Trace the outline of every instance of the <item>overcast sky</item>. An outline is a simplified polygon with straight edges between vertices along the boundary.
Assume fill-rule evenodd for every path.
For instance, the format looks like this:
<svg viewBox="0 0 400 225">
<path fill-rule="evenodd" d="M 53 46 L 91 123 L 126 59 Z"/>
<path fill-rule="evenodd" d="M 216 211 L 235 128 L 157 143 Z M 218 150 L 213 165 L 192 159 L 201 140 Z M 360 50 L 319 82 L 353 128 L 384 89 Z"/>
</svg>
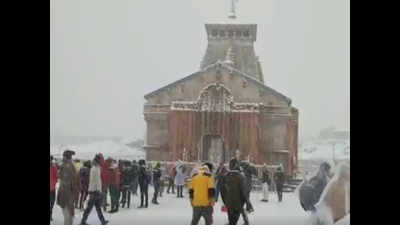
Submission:
<svg viewBox="0 0 400 225">
<path fill-rule="evenodd" d="M 145 94 L 197 71 L 206 48 L 207 40 L 204 23 L 225 21 L 230 7 L 230 0 L 51 0 L 51 79 L 50 90 L 51 99 L 50 118 L 52 135 L 81 136 L 118 136 L 144 138 L 145 124 L 142 113 Z M 263 69 L 265 84 L 290 97 L 300 113 L 300 137 L 314 135 L 322 128 L 333 125 L 339 128 L 350 128 L 349 19 L 349 0 L 238 0 L 236 12 L 239 19 L 258 24 L 257 40 L 255 44 L 255 50 L 260 59 Z"/>
</svg>

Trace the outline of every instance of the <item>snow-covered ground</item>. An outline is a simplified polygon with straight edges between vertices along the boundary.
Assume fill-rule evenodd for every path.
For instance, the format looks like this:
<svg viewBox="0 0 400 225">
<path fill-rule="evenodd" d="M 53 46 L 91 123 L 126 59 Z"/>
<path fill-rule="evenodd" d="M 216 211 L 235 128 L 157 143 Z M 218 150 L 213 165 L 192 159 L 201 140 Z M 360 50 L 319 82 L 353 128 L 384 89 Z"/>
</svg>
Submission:
<svg viewBox="0 0 400 225">
<path fill-rule="evenodd" d="M 148 209 L 137 209 L 140 199 L 134 195 L 133 202 L 134 207 L 129 209 L 122 209 L 117 213 L 114 214 L 104 213 L 106 219 L 110 221 L 109 225 L 130 225 L 134 224 L 141 225 L 186 225 L 190 224 L 192 215 L 192 209 L 189 202 L 187 190 L 184 199 L 176 198 L 176 195 L 164 193 L 163 197 L 159 199 L 160 205 L 150 204 Z M 250 225 L 310 225 L 308 221 L 308 213 L 304 212 L 299 204 L 298 200 L 292 192 L 288 194 L 284 193 L 283 202 L 279 203 L 275 194 L 271 194 L 270 198 L 270 202 L 265 203 L 260 201 L 261 193 L 257 192 L 252 192 L 251 198 L 255 211 L 249 215 Z M 220 211 L 221 199 L 214 207 L 214 225 L 225 225 L 227 222 L 227 214 Z M 63 225 L 63 218 L 61 210 L 59 206 L 55 205 L 53 215 L 53 220 L 52 225 Z M 87 221 L 88 224 L 95 225 L 100 224 L 97 214 L 94 207 Z M 83 212 L 76 210 L 74 225 L 79 225 Z M 334 225 L 350 225 L 350 217 L 349 215 L 342 220 Z M 153 188 L 150 186 L 149 195 L 149 203 L 153 192 Z M 238 225 L 243 224 L 243 220 L 240 217 Z M 202 219 L 199 224 L 202 225 L 205 223 Z"/>
<path fill-rule="evenodd" d="M 56 145 L 50 146 L 50 154 L 51 154 L 57 157 L 61 157 L 62 152 L 66 149 L 73 149 L 76 153 L 73 158 L 84 159 L 86 160 L 93 159 L 96 154 L 101 153 L 106 157 L 104 158 L 111 157 L 117 159 L 126 159 L 131 160 L 136 159 L 140 159 L 145 157 L 145 152 L 139 149 L 134 149 L 126 145 L 122 142 L 110 140 L 105 140 L 107 141 L 103 141 L 93 142 L 88 144 L 72 145 L 68 145 L 62 146 Z"/>
</svg>

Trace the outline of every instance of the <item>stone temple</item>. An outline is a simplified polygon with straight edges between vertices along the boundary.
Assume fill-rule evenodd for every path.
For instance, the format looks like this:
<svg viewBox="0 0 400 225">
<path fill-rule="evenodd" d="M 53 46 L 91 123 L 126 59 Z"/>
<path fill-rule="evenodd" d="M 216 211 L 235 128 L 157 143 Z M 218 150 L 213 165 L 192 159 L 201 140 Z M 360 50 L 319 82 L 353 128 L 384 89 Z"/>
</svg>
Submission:
<svg viewBox="0 0 400 225">
<path fill-rule="evenodd" d="M 292 106 L 291 99 L 266 85 L 260 63 L 254 49 L 254 45 L 257 35 L 257 24 L 221 23 L 205 24 L 208 40 L 208 45 L 200 66 L 200 70 L 170 84 L 145 95 L 144 116 L 147 126 L 146 138 L 144 147 L 147 160 L 153 160 L 174 161 L 179 159 L 187 161 L 197 161 L 228 162 L 238 150 L 242 159 L 249 160 L 254 164 L 282 165 L 289 176 L 297 169 L 298 110 Z"/>
</svg>

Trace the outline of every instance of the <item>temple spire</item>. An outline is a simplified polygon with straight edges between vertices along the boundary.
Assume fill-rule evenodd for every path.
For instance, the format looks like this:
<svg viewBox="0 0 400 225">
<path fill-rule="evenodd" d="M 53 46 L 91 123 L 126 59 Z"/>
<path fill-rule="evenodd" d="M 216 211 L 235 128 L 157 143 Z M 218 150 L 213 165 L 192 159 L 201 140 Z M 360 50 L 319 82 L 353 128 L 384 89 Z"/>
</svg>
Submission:
<svg viewBox="0 0 400 225">
<path fill-rule="evenodd" d="M 231 10 L 228 16 L 228 18 L 232 19 L 236 19 L 235 6 L 235 2 L 239 1 L 237 0 L 231 0 Z"/>
</svg>

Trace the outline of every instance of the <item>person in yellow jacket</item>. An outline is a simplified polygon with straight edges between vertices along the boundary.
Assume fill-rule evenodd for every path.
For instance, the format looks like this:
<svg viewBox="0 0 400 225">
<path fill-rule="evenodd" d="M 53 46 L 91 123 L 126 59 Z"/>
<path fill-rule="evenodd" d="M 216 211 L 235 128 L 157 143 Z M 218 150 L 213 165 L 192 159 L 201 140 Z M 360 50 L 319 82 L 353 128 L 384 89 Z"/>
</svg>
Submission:
<svg viewBox="0 0 400 225">
<path fill-rule="evenodd" d="M 200 167 L 197 173 L 193 174 L 189 186 L 189 193 L 191 204 L 193 208 L 193 212 L 191 225 L 198 225 L 200 219 L 202 216 L 205 220 L 205 225 L 212 225 L 212 217 L 214 202 L 215 188 L 214 183 L 214 179 L 205 166 L 202 167 Z"/>
</svg>

